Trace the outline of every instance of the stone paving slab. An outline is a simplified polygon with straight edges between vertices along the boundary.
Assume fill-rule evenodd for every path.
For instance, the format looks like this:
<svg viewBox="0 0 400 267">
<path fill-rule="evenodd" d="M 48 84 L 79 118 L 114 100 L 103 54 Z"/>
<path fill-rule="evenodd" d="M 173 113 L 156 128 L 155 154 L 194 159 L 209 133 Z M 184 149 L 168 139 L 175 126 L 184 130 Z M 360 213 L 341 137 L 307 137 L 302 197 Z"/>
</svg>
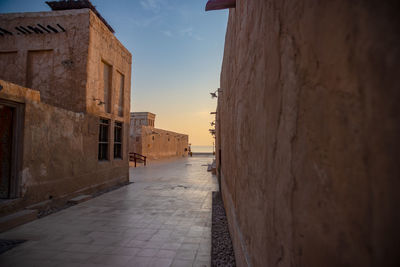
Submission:
<svg viewBox="0 0 400 267">
<path fill-rule="evenodd" d="M 38 214 L 37 210 L 23 210 L 0 218 L 0 233 L 8 230 L 19 225 L 32 221 L 36 219 Z"/>
<path fill-rule="evenodd" d="M 218 190 L 216 178 L 206 171 L 206 164 L 211 162 L 213 158 L 203 157 L 193 157 L 158 163 L 151 163 L 146 167 L 130 168 L 130 175 L 132 184 L 48 216 L 0 234 L 0 239 L 22 239 L 28 241 L 0 255 L 0 266 L 52 266 L 56 267 L 69 266 L 127 266 L 210 266 L 211 240 L 211 221 L 212 191 Z"/>
</svg>

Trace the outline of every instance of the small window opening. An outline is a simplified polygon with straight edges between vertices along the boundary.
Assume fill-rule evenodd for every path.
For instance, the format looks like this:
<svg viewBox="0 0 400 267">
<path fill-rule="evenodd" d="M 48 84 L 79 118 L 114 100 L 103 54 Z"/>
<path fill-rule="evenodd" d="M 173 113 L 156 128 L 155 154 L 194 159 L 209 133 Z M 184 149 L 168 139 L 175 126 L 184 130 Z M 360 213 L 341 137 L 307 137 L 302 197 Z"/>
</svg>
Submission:
<svg viewBox="0 0 400 267">
<path fill-rule="evenodd" d="M 114 158 L 117 159 L 122 159 L 122 123 L 120 122 L 115 122 L 114 131 Z"/>
<path fill-rule="evenodd" d="M 100 119 L 99 132 L 99 139 L 98 156 L 98 160 L 108 160 L 108 152 L 109 142 L 108 138 L 109 128 L 109 120 L 105 119 Z"/>
</svg>

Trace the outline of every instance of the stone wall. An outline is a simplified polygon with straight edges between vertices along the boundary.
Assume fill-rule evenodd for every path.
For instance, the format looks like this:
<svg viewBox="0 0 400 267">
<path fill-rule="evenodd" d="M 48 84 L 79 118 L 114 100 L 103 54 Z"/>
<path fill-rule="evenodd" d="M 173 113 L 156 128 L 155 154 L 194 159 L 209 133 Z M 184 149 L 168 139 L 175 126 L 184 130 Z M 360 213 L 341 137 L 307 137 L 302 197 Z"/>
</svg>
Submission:
<svg viewBox="0 0 400 267">
<path fill-rule="evenodd" d="M 188 155 L 188 135 L 173 132 L 155 128 L 151 126 L 141 126 L 140 130 L 135 132 L 135 135 L 131 136 L 130 141 L 130 152 L 135 152 L 146 156 L 150 159 L 159 159 L 173 157 L 184 157 Z"/>
<path fill-rule="evenodd" d="M 46 200 L 69 197 L 86 192 L 87 193 L 119 183 L 127 182 L 129 178 L 127 162 L 122 160 L 106 162 L 98 162 L 97 153 L 99 130 L 99 118 L 89 114 L 77 113 L 42 103 L 38 91 L 25 88 L 0 80 L 3 88 L 0 92 L 0 99 L 12 101 L 23 105 L 23 127 L 21 167 L 18 176 L 20 188 L 20 197 L 0 207 L 0 213 L 12 212 L 31 204 Z"/>
<path fill-rule="evenodd" d="M 400 61 L 399 3 L 394 1 L 293 1 L 237 0 L 237 8 L 230 10 L 221 77 L 222 93 L 218 95 L 217 142 L 218 159 L 224 203 L 226 208 L 238 266 L 400 266 L 398 250 L 400 217 L 398 210 L 400 181 L 399 153 L 400 147 L 399 69 Z"/>
</svg>

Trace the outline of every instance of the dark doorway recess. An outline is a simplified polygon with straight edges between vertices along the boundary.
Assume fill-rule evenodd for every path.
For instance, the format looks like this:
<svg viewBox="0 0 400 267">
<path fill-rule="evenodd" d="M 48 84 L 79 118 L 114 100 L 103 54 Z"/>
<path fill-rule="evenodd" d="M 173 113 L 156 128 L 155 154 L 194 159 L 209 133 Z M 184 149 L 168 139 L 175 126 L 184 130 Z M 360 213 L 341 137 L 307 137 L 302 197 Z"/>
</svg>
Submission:
<svg viewBox="0 0 400 267">
<path fill-rule="evenodd" d="M 23 106 L 24 105 L 9 101 L 0 100 L 0 199 L 4 199 L 17 198 L 19 195 L 19 172 L 21 151 L 22 121 Z"/>
</svg>

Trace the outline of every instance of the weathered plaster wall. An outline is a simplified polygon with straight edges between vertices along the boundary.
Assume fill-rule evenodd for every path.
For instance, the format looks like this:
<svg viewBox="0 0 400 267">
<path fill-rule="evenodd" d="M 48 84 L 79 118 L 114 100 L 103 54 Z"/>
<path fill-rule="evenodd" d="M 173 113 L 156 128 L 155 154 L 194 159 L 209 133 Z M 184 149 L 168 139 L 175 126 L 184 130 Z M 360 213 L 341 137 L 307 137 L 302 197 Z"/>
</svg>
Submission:
<svg viewBox="0 0 400 267">
<path fill-rule="evenodd" d="M 143 155 L 142 152 L 143 152 L 142 147 L 142 126 L 152 126 L 148 129 L 154 128 L 155 118 L 156 115 L 152 113 L 148 112 L 131 112 L 130 115 L 130 131 L 129 148 L 129 152 L 135 152 Z"/>
<path fill-rule="evenodd" d="M 54 195 L 67 194 L 90 187 L 97 187 L 106 183 L 112 184 L 116 181 L 128 181 L 129 159 L 128 160 L 131 61 L 131 55 L 93 12 L 88 9 L 74 10 L 8 14 L 0 14 L 0 27 L 11 32 L 0 37 L 0 77 L 39 90 L 42 104 L 25 103 L 25 131 L 28 135 L 24 136 L 24 177 L 30 177 L 24 198 L 34 202 L 46 197 L 51 191 Z M 99 118 L 109 119 L 109 139 L 108 160 L 98 162 Z M 110 109 L 105 111 L 100 94 L 103 90 L 102 61 L 106 62 L 111 66 L 110 85 Z M 114 126 L 117 121 L 123 123 L 122 159 L 114 158 Z M 42 33 L 20 33 L 16 27 L 28 29 L 34 27 L 42 29 Z M 56 28 L 59 32 L 45 32 L 40 26 Z M 39 146 L 44 142 L 43 149 Z M 40 149 L 40 154 L 34 154 Z M 10 97 L 15 100 L 15 95 Z"/>
<path fill-rule="evenodd" d="M 77 113 L 45 104 L 40 102 L 39 92 L 0 80 L 0 84 L 4 87 L 0 94 L 0 99 L 8 100 L 24 104 L 24 115 L 22 165 L 17 177 L 20 181 L 20 199 L 16 202 L 1 208 L 1 213 L 6 213 L 34 203 L 52 198 L 56 199 L 67 195 L 72 196 L 84 192 L 92 192 L 97 189 L 128 181 L 129 180 L 128 169 L 124 163 L 121 167 L 121 161 L 99 162 L 97 158 L 97 153 L 99 129 L 99 122 L 98 117 L 83 113 Z"/>
<path fill-rule="evenodd" d="M 130 144 L 131 152 L 135 152 L 146 156 L 150 159 L 159 159 L 173 157 L 183 157 L 188 155 L 188 135 L 173 132 L 155 128 L 150 126 L 141 126 L 140 130 L 136 131 L 134 136 L 131 136 L 130 140 Z"/>
<path fill-rule="evenodd" d="M 130 114 L 131 73 L 132 55 L 109 30 L 94 13 L 90 11 L 90 35 L 87 71 L 88 75 L 86 104 L 88 113 L 109 119 L 114 123 L 116 121 L 123 122 L 123 156 L 122 165 L 128 168 L 129 136 Z M 94 98 L 104 102 L 104 87 L 103 67 L 102 62 L 108 63 L 111 67 L 111 80 L 110 109 L 108 113 L 104 105 L 99 105 L 99 101 L 93 101 Z M 121 77 L 123 77 L 123 83 L 122 114 L 118 111 L 119 103 L 119 95 L 121 83 Z M 110 131 L 111 145 L 113 147 L 114 131 Z M 112 158 L 112 152 L 110 149 L 110 158 Z"/>
<path fill-rule="evenodd" d="M 12 33 L 12 35 L 6 34 L 0 37 L 0 79 L 10 81 L 23 86 L 41 91 L 42 102 L 78 112 L 85 111 L 86 87 L 86 72 L 89 37 L 89 9 L 76 10 L 43 12 L 22 13 L 0 14 L 0 27 Z M 21 26 L 32 32 L 24 34 L 15 29 Z M 44 33 L 35 33 L 27 27 L 34 27 L 40 30 Z M 48 25 L 56 29 L 59 33 L 54 33 L 47 27 Z M 48 32 L 39 27 L 38 23 L 46 28 Z M 60 29 L 57 24 L 61 25 L 65 32 Z"/>
<path fill-rule="evenodd" d="M 130 82 L 132 57 L 130 53 L 118 40 L 92 11 L 90 13 L 90 35 L 88 63 L 87 105 L 88 112 L 92 113 L 101 114 L 105 116 L 114 115 L 118 118 L 118 104 L 120 79 L 119 81 L 121 73 L 124 77 L 123 115 L 119 118 L 126 117 L 129 122 L 130 114 Z M 97 98 L 105 101 L 103 93 L 104 82 L 102 62 L 109 64 L 112 68 L 112 73 L 111 77 L 112 81 L 111 108 L 110 112 L 105 112 L 105 105 L 100 105 L 92 98 Z"/>
<path fill-rule="evenodd" d="M 245 266 L 398 266 L 400 262 L 398 251 L 400 216 L 398 205 L 400 201 L 400 170 L 399 163 L 400 137 L 399 78 L 400 60 L 399 3 L 394 1 L 293 1 L 237 0 L 237 8 L 230 10 L 221 78 L 222 91 L 218 100 L 218 124 L 217 142 L 222 152 L 219 156 L 221 163 L 222 190 L 238 265 Z"/>
</svg>

